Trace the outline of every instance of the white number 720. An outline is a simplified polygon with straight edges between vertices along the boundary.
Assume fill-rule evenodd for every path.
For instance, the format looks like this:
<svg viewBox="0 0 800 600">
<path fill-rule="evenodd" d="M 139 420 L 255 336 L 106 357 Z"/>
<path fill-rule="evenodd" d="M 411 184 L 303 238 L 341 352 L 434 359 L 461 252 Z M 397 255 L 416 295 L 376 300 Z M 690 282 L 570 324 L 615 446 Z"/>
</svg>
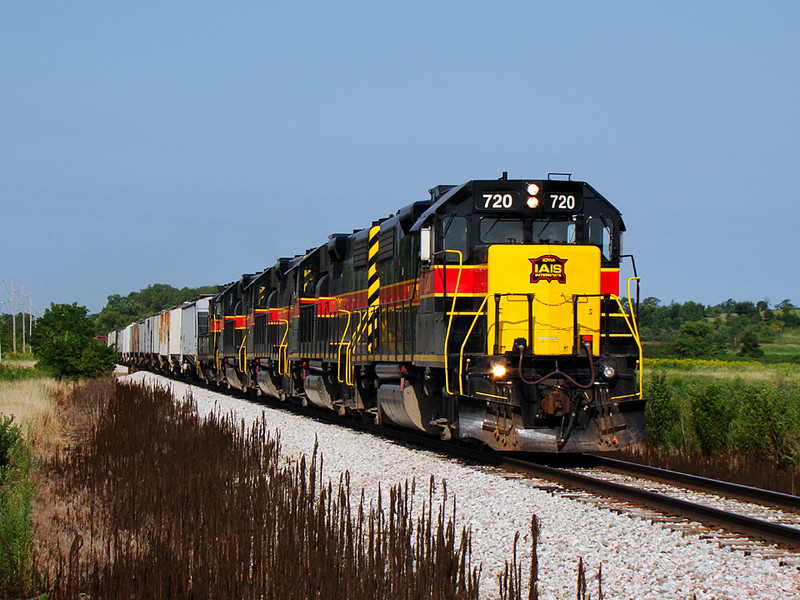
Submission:
<svg viewBox="0 0 800 600">
<path fill-rule="evenodd" d="M 485 202 L 484 208 L 488 209 L 489 208 L 497 209 L 504 208 L 512 208 L 513 204 L 513 198 L 511 194 L 501 194 L 483 194 L 483 198 Z"/>
</svg>

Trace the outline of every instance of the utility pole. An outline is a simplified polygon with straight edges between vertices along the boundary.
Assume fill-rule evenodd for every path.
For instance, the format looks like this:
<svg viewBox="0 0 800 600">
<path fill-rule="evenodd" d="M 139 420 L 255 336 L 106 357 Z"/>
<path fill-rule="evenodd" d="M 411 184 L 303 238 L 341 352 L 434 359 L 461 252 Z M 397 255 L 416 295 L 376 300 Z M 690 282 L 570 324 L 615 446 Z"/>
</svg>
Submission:
<svg viewBox="0 0 800 600">
<path fill-rule="evenodd" d="M 22 286 L 22 293 L 21 291 L 22 299 L 21 308 L 22 330 L 22 354 L 25 354 L 26 347 L 25 316 L 24 308 L 25 302 L 24 286 Z"/>
<path fill-rule="evenodd" d="M 0 330 L 0 363 L 2 363 L 2 330 Z M 0 300 L 0 305 L 4 304 L 4 302 Z M 2 310 L 0 310 L 0 319 L 2 315 Z"/>
<path fill-rule="evenodd" d="M 11 291 L 12 311 L 12 349 L 13 353 L 16 353 L 16 330 L 15 305 L 15 299 L 14 280 L 12 279 Z"/>
</svg>

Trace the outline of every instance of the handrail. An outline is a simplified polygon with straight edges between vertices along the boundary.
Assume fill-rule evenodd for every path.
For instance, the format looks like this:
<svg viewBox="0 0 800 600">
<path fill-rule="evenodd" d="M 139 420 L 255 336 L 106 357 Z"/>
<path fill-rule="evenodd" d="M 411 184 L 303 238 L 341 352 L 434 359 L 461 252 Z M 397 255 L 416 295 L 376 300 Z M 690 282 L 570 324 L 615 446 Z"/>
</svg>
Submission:
<svg viewBox="0 0 800 600">
<path fill-rule="evenodd" d="M 630 289 L 631 281 L 636 280 L 637 282 L 637 287 L 641 278 L 635 275 L 627 280 L 627 285 L 628 303 L 631 314 L 631 321 L 633 325 L 632 333 L 633 333 L 639 349 L 639 376 L 640 390 L 639 395 L 640 399 L 644 397 L 643 388 L 643 377 L 644 365 L 643 350 L 640 339 L 640 334 L 638 328 L 637 316 L 634 312 Z M 638 291 L 637 293 L 637 307 L 638 305 Z"/>
<path fill-rule="evenodd" d="M 489 295 L 487 294 L 481 304 L 465 337 L 460 350 L 459 359 L 459 391 L 460 395 L 463 395 L 463 357 L 465 348 L 468 340 L 479 318 L 483 313 L 483 308 L 488 303 Z"/>
<path fill-rule="evenodd" d="M 630 314 L 626 313 L 622 305 L 621 300 L 618 295 L 610 294 L 612 299 L 617 302 L 621 313 L 637 345 L 639 352 L 639 397 L 643 398 L 643 350 L 637 326 L 635 325 L 635 321 L 632 317 L 633 313 Z"/>
<path fill-rule="evenodd" d="M 243 339 L 238 351 L 239 365 L 239 371 L 242 373 L 246 373 L 247 351 L 245 345 L 247 337 L 249 332 L 246 332 L 243 337 Z M 244 358 L 242 358 L 242 354 L 244 354 Z"/>
<path fill-rule="evenodd" d="M 449 388 L 449 382 L 448 345 L 456 303 L 458 296 L 463 265 L 463 254 L 458 250 L 449 250 L 445 249 L 443 253 L 454 253 L 458 254 L 459 260 L 459 269 L 452 301 L 449 321 L 444 342 L 445 376 L 445 390 L 448 395 L 453 395 Z M 443 276 L 445 283 L 444 291 L 445 297 L 447 293 L 446 284 L 446 265 L 444 265 L 445 272 Z"/>
<path fill-rule="evenodd" d="M 347 322 L 341 339 L 338 345 L 339 346 L 337 354 L 337 381 L 340 383 L 344 383 L 349 386 L 351 385 L 349 377 L 350 371 L 346 363 L 345 366 L 345 378 L 343 381 L 341 376 L 342 364 L 342 359 L 341 354 L 342 346 L 347 346 L 345 353 L 345 363 L 349 362 L 348 361 L 350 342 L 345 343 L 344 340 L 349 329 L 351 318 L 351 312 L 340 308 L 338 312 L 347 314 Z"/>
<path fill-rule="evenodd" d="M 349 377 L 352 365 L 353 354 L 354 355 L 356 347 L 359 342 L 369 320 L 368 315 L 368 309 L 364 310 L 354 310 L 359 316 L 359 323 L 351 338 L 348 349 L 347 356 L 347 367 L 348 375 Z M 346 381 L 347 385 L 353 385 L 353 381 L 352 378 Z M 368 318 L 363 318 L 365 314 Z"/>
<path fill-rule="evenodd" d="M 281 342 L 278 346 L 278 374 L 283 376 L 288 375 L 288 345 L 284 343 L 288 334 L 290 326 L 288 320 L 280 319 L 276 322 L 286 324 L 286 329 Z M 282 360 L 282 354 L 285 348 L 285 366 Z M 282 366 L 286 367 L 282 371 Z"/>
</svg>

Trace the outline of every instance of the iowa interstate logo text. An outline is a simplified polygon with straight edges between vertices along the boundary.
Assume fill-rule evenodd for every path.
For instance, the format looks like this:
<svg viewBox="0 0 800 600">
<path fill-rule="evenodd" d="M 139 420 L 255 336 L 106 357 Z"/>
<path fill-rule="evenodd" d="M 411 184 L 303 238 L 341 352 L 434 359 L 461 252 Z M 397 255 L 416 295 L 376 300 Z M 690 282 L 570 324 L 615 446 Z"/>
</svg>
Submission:
<svg viewBox="0 0 800 600">
<path fill-rule="evenodd" d="M 556 281 L 562 284 L 566 283 L 566 277 L 565 264 L 568 259 L 562 259 L 552 255 L 546 255 L 533 259 L 528 259 L 532 264 L 532 270 L 530 278 L 530 283 L 535 283 L 541 281 Z"/>
</svg>

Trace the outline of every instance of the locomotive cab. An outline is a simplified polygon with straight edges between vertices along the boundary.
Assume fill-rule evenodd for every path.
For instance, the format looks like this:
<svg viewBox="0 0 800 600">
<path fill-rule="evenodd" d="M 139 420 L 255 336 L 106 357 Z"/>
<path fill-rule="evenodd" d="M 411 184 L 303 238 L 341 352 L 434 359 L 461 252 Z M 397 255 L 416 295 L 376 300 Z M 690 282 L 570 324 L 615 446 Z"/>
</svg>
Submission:
<svg viewBox="0 0 800 600">
<path fill-rule="evenodd" d="M 435 201 L 418 223 L 421 241 L 420 347 L 441 353 L 444 370 L 443 396 L 454 401 L 449 417 L 461 436 L 504 450 L 541 451 L 586 451 L 610 449 L 633 442 L 645 434 L 641 380 L 641 348 L 633 309 L 637 301 L 618 297 L 623 223 L 619 211 L 587 184 L 569 180 L 503 180 L 474 181 L 457 188 L 446 188 Z"/>
</svg>

